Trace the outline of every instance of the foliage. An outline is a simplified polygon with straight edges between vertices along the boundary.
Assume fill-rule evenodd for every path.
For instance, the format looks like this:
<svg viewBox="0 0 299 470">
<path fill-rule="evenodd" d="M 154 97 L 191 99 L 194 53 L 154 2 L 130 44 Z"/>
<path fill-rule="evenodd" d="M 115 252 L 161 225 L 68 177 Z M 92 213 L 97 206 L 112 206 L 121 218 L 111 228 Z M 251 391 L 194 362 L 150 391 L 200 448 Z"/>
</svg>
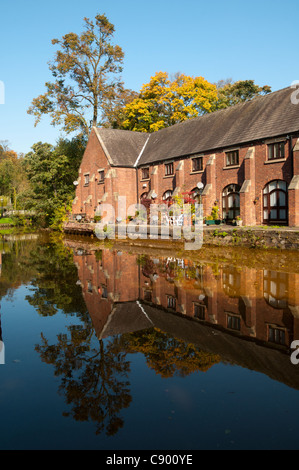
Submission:
<svg viewBox="0 0 299 470">
<path fill-rule="evenodd" d="M 129 130 L 145 132 L 153 132 L 158 130 L 211 111 L 213 102 L 217 99 L 217 93 L 216 86 L 210 83 L 202 77 L 192 77 L 182 74 L 177 74 L 175 78 L 171 80 L 166 72 L 158 72 L 151 79 L 149 83 L 143 85 L 138 98 L 135 99 L 124 108 L 125 119 L 122 123 L 121 127 Z"/>
<path fill-rule="evenodd" d="M 164 378 L 171 377 L 175 375 L 185 377 L 195 372 L 200 371 L 205 372 L 212 366 L 220 361 L 220 357 L 216 355 L 204 352 L 192 344 L 187 344 L 181 340 L 170 336 L 157 328 L 153 328 L 151 332 L 147 330 L 130 334 L 123 335 L 127 352 L 141 352 L 146 358 L 148 366 L 152 368 Z"/>
<path fill-rule="evenodd" d="M 7 141 L 0 141 L 0 194 L 9 198 L 13 203 L 13 208 L 17 209 L 19 205 L 19 200 L 21 197 L 22 193 L 28 186 L 28 182 L 23 163 L 23 156 L 18 156 L 17 153 L 10 149 Z"/>
<path fill-rule="evenodd" d="M 233 84 L 231 80 L 227 80 L 218 82 L 217 87 L 217 99 L 213 108 L 215 110 L 226 108 L 230 106 L 251 100 L 258 96 L 267 94 L 271 92 L 271 87 L 267 85 L 263 86 L 256 85 L 253 80 L 238 81 Z"/>
<path fill-rule="evenodd" d="M 24 202 L 25 208 L 35 211 L 40 222 L 47 226 L 52 224 L 53 228 L 58 229 L 61 225 L 65 216 L 66 211 L 70 209 L 70 201 L 74 196 L 75 191 L 73 181 L 77 178 L 77 174 L 84 150 L 85 141 L 81 139 L 77 138 L 70 141 L 61 139 L 55 147 L 49 144 L 40 142 L 33 145 L 32 150 L 25 156 L 24 161 L 26 172 L 30 181 L 30 187 L 24 195 Z"/>
<path fill-rule="evenodd" d="M 55 126 L 61 126 L 64 131 L 68 133 L 80 131 L 83 135 L 88 135 L 92 126 L 98 126 L 100 121 L 100 110 L 109 109 L 111 100 L 115 100 L 119 91 L 123 91 L 122 83 L 120 82 L 119 75 L 122 70 L 122 66 L 124 54 L 121 48 L 117 45 L 113 45 L 111 41 L 114 34 L 114 27 L 105 15 L 97 15 L 94 21 L 84 17 L 84 30 L 80 35 L 70 32 L 60 39 L 53 39 L 52 44 L 60 47 L 55 54 L 54 60 L 49 64 L 54 80 L 45 84 L 46 92 L 33 100 L 28 112 L 35 117 L 35 126 L 39 123 L 43 115 L 49 115 L 52 119 L 51 124 Z"/>
<path fill-rule="evenodd" d="M 219 207 L 215 204 L 212 209 L 211 212 L 212 221 L 213 220 L 218 220 L 219 218 Z"/>
</svg>

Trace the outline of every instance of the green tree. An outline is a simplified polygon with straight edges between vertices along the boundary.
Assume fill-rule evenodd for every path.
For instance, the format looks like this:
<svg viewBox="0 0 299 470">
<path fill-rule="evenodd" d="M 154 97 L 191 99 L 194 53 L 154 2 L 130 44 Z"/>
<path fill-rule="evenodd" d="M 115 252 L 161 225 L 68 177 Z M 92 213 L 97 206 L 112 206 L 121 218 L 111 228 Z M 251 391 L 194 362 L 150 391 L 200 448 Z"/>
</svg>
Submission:
<svg viewBox="0 0 299 470">
<path fill-rule="evenodd" d="M 37 143 L 32 146 L 32 151 L 27 154 L 24 159 L 24 163 L 27 175 L 30 182 L 30 187 L 24 195 L 24 202 L 27 209 L 34 210 L 39 218 L 45 225 L 50 225 L 54 218 L 57 225 L 57 211 L 61 212 L 61 207 L 68 208 L 75 192 L 73 182 L 76 179 L 78 170 L 84 150 L 85 144 L 84 140 L 77 138 L 70 141 L 61 139 L 55 147 L 47 143 Z"/>
<path fill-rule="evenodd" d="M 237 104 L 251 100 L 259 96 L 267 94 L 271 92 L 271 87 L 267 85 L 263 86 L 256 85 L 253 80 L 238 81 L 233 83 L 230 78 L 227 80 L 222 80 L 216 84 L 217 88 L 217 99 L 213 108 L 215 110 L 226 108 Z"/>
<path fill-rule="evenodd" d="M 61 126 L 66 133 L 77 132 L 88 135 L 92 126 L 97 126 L 101 121 L 101 110 L 107 109 L 108 103 L 116 97 L 118 90 L 123 90 L 120 78 L 124 54 L 121 48 L 111 43 L 115 29 L 105 15 L 97 15 L 94 22 L 84 17 L 84 32 L 80 35 L 70 32 L 60 39 L 53 39 L 51 43 L 60 47 L 50 65 L 50 69 L 54 78 L 54 82 L 46 82 L 46 92 L 33 100 L 28 112 L 35 117 L 35 126 L 39 123 L 43 115 L 49 115 L 52 119 L 50 124 Z"/>
</svg>

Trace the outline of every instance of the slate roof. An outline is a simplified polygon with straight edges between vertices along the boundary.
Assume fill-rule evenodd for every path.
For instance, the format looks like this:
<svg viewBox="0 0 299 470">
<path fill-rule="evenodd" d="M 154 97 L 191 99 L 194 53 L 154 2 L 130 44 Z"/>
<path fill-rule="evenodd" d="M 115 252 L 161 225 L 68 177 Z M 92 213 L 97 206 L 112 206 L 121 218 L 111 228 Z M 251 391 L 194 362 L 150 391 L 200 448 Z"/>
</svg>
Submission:
<svg viewBox="0 0 299 470">
<path fill-rule="evenodd" d="M 133 167 L 149 136 L 145 133 L 122 130 L 101 128 L 97 128 L 97 133 L 105 148 L 108 159 L 109 157 L 113 166 L 129 167 Z"/>
<path fill-rule="evenodd" d="M 279 136 L 299 131 L 299 105 L 294 105 L 291 101 L 291 94 L 295 92 L 293 88 L 286 88 L 267 95 L 258 97 L 248 102 L 243 103 L 193 119 L 188 120 L 152 134 L 139 162 L 140 165 L 153 162 L 161 161 L 171 158 L 179 157 L 236 146 L 243 143 L 250 143 L 257 140 Z"/>
<path fill-rule="evenodd" d="M 211 152 L 244 144 L 294 133 L 299 131 L 299 105 L 291 103 L 291 96 L 295 89 L 288 87 L 264 96 L 260 96 L 248 102 L 243 103 L 196 118 L 194 118 L 150 134 L 129 131 L 108 129 L 97 129 L 100 136 L 110 156 L 113 166 L 127 166 L 132 167 L 137 164 L 138 166 L 206 152 Z"/>
</svg>

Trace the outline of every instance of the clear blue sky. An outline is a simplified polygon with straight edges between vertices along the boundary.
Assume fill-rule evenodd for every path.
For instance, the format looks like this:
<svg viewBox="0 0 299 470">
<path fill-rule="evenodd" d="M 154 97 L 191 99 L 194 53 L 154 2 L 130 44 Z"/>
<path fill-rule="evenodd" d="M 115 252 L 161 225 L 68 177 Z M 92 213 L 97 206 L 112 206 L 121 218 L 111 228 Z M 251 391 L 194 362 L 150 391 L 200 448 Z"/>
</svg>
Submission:
<svg viewBox="0 0 299 470">
<path fill-rule="evenodd" d="M 51 43 L 51 38 L 60 38 L 69 31 L 80 33 L 83 29 L 83 18 L 105 13 L 110 21 L 115 25 L 115 43 L 121 46 L 125 54 L 124 71 L 122 75 L 126 87 L 138 91 L 158 70 L 172 74 L 179 71 L 192 76 L 202 76 L 211 82 L 227 78 L 238 80 L 252 79 L 259 85 L 270 85 L 273 91 L 288 86 L 295 80 L 299 80 L 298 60 L 299 48 L 297 23 L 299 11 L 299 0 L 253 0 L 249 1 L 233 0 L 153 0 L 145 2 L 137 0 L 53 0 L 46 2 L 42 0 L 0 0 L 1 21 L 0 36 L 0 79 L 5 85 L 5 104 L 0 104 L 0 140 L 8 140 L 12 149 L 18 152 L 27 153 L 33 144 L 39 141 L 55 143 L 60 134 L 59 129 L 51 126 L 47 117 L 35 129 L 33 117 L 26 114 L 32 99 L 45 91 L 44 83 L 52 78 L 47 65 L 53 57 L 55 48 Z"/>
</svg>

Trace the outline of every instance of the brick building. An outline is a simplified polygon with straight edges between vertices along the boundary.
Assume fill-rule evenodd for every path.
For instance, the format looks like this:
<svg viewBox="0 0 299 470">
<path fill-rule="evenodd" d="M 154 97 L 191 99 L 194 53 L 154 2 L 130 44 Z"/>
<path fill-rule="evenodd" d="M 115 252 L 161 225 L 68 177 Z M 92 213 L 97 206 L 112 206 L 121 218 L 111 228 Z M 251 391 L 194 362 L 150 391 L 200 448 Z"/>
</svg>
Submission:
<svg viewBox="0 0 299 470">
<path fill-rule="evenodd" d="M 172 197 L 183 192 L 192 192 L 194 199 L 200 199 L 203 205 L 204 215 L 209 216 L 214 205 L 219 205 L 221 218 L 231 222 L 240 214 L 244 224 L 250 226 L 264 224 L 299 226 L 299 106 L 293 98 L 294 88 L 285 88 L 254 100 L 183 122 L 151 134 L 111 129 L 92 129 L 79 172 L 75 199 L 73 203 L 73 216 L 83 214 L 92 219 L 102 203 L 112 204 L 117 218 L 119 196 L 127 196 L 127 207 L 146 200 L 156 203 L 171 201 Z M 198 190 L 198 183 L 202 183 L 203 188 Z"/>
</svg>

